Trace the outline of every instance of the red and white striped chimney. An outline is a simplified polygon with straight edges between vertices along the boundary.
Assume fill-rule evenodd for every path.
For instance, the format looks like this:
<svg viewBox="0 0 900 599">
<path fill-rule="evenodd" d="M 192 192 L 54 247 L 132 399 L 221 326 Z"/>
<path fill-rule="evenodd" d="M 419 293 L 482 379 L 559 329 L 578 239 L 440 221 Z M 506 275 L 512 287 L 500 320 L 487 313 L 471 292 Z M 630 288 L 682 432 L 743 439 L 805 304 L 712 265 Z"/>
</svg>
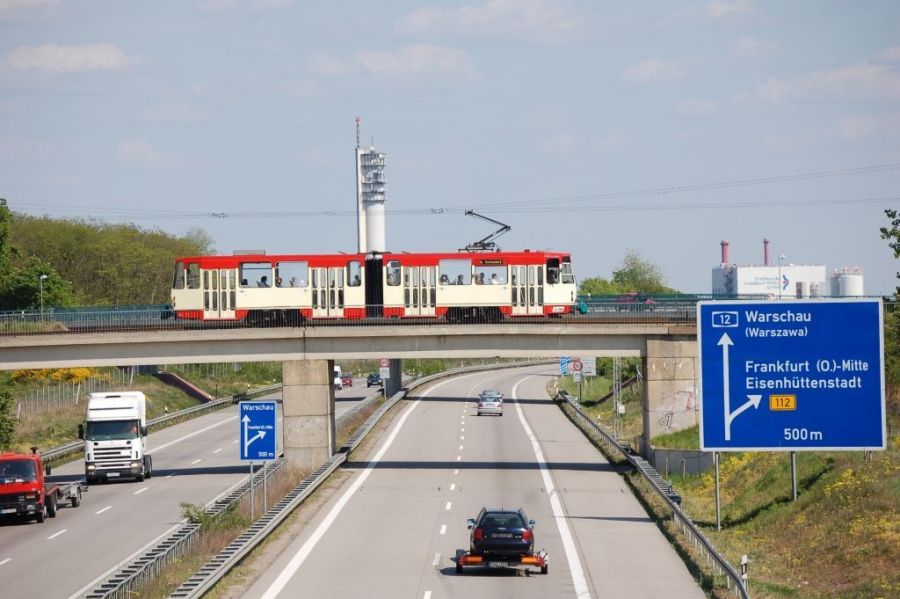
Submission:
<svg viewBox="0 0 900 599">
<path fill-rule="evenodd" d="M 770 264 L 769 244 L 769 240 L 764 238 L 763 242 L 764 248 L 764 266 L 769 266 Z"/>
<path fill-rule="evenodd" d="M 725 265 L 729 264 L 729 243 L 726 239 L 720 242 L 721 248 L 721 264 Z"/>
</svg>

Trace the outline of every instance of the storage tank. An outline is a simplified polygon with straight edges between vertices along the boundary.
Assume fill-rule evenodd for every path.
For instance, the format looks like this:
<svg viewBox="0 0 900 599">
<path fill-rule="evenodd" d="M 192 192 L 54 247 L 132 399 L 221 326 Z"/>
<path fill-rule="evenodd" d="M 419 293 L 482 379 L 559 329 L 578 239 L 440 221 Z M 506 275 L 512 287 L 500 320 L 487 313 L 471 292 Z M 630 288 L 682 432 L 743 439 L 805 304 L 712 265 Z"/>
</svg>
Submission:
<svg viewBox="0 0 900 599">
<path fill-rule="evenodd" d="M 863 274 L 861 268 L 857 267 L 850 268 L 846 267 L 839 270 L 835 270 L 831 277 L 832 297 L 858 297 L 864 295 L 864 287 Z"/>
</svg>

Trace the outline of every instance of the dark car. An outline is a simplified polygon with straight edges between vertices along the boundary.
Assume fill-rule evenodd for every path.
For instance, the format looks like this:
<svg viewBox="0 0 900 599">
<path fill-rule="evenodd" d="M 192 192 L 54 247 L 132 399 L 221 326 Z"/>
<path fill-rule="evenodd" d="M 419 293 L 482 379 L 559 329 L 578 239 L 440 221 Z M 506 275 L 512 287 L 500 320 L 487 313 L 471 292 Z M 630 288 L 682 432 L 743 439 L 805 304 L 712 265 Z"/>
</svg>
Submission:
<svg viewBox="0 0 900 599">
<path fill-rule="evenodd" d="M 353 383 L 352 375 L 348 373 L 341 374 L 341 382 L 343 387 L 352 387 Z"/>
<path fill-rule="evenodd" d="M 534 545 L 533 520 L 528 520 L 522 509 L 514 510 L 482 508 L 476 519 L 469 519 L 470 537 L 470 551 L 472 555 L 481 556 L 492 563 L 503 562 L 513 564 L 518 563 L 522 557 L 532 554 Z"/>
<path fill-rule="evenodd" d="M 367 378 L 367 387 L 377 386 L 381 386 L 383 383 L 382 379 L 379 373 L 370 373 Z"/>
<path fill-rule="evenodd" d="M 630 292 L 619 295 L 616 299 L 615 305 L 616 311 L 644 311 L 646 310 L 653 311 L 655 307 L 656 302 L 653 298 L 637 292 Z"/>
</svg>

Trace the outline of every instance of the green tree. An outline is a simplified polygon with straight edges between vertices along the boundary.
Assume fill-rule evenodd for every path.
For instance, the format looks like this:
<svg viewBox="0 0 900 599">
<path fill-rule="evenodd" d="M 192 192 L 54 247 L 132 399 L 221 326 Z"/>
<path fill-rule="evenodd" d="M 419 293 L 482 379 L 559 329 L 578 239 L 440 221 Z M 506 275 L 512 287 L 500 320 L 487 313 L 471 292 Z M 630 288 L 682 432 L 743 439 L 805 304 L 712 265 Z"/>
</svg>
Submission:
<svg viewBox="0 0 900 599">
<path fill-rule="evenodd" d="M 10 382 L 6 374 L 0 377 L 0 449 L 8 449 L 12 443 L 13 437 L 15 431 L 16 423 L 13 413 L 13 399 Z"/>
<path fill-rule="evenodd" d="M 12 211 L 8 208 L 6 199 L 0 197 L 0 277 L 7 273 L 9 268 L 10 255 L 12 254 L 11 241 L 11 233 Z"/>
<path fill-rule="evenodd" d="M 885 214 L 891 222 L 890 228 L 886 227 L 880 227 L 881 238 L 889 241 L 889 247 L 893 250 L 895 259 L 900 257 L 900 217 L 897 210 L 893 209 L 886 209 Z M 896 290 L 896 294 L 900 294 L 900 285 Z M 900 280 L 900 272 L 897 272 L 896 277 Z"/>
<path fill-rule="evenodd" d="M 665 285 L 665 278 L 661 268 L 656 264 L 645 259 L 635 250 L 628 250 L 619 268 L 613 271 L 611 283 L 620 289 L 620 292 L 637 292 L 649 294 L 657 294 L 674 293 L 673 289 Z"/>
<path fill-rule="evenodd" d="M 71 291 L 71 284 L 64 279 L 46 262 L 33 256 L 28 259 L 23 267 L 13 267 L 0 282 L 0 310 L 25 309 L 40 309 L 42 298 L 44 308 L 73 305 L 74 301 Z M 41 276 L 45 277 L 42 285 Z"/>
<path fill-rule="evenodd" d="M 617 295 L 623 291 L 619 286 L 604 278 L 600 277 L 591 277 L 581 281 L 579 288 L 579 294 L 586 295 Z"/>
</svg>

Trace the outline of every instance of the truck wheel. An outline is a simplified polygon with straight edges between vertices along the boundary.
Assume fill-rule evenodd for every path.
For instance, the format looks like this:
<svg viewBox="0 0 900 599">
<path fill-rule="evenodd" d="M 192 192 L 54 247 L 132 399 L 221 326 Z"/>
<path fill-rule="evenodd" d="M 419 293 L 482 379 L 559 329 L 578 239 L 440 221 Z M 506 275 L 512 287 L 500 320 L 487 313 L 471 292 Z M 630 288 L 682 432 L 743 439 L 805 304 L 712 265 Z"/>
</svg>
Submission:
<svg viewBox="0 0 900 599">
<path fill-rule="evenodd" d="M 81 500 L 81 491 L 79 487 L 70 499 L 71 507 L 75 508 L 80 506 Z"/>
<path fill-rule="evenodd" d="M 44 505 L 40 506 L 40 510 L 35 514 L 35 520 L 39 523 L 43 523 L 45 519 L 45 516 L 46 510 Z"/>
<path fill-rule="evenodd" d="M 145 477 L 149 480 L 152 476 L 152 457 L 148 455 L 149 456 L 144 456 L 144 467 Z"/>
<path fill-rule="evenodd" d="M 461 564 L 459 563 L 457 563 L 455 567 L 455 570 L 456 574 L 462 574 L 463 572 L 463 568 Z"/>
<path fill-rule="evenodd" d="M 546 565 L 545 565 L 541 567 L 541 574 L 545 574 L 544 575 L 548 574 L 548 569 L 550 568 Z"/>
<path fill-rule="evenodd" d="M 47 514 L 50 518 L 55 518 L 57 514 L 57 497 L 56 493 L 53 493 L 47 497 L 46 496 Z"/>
</svg>

